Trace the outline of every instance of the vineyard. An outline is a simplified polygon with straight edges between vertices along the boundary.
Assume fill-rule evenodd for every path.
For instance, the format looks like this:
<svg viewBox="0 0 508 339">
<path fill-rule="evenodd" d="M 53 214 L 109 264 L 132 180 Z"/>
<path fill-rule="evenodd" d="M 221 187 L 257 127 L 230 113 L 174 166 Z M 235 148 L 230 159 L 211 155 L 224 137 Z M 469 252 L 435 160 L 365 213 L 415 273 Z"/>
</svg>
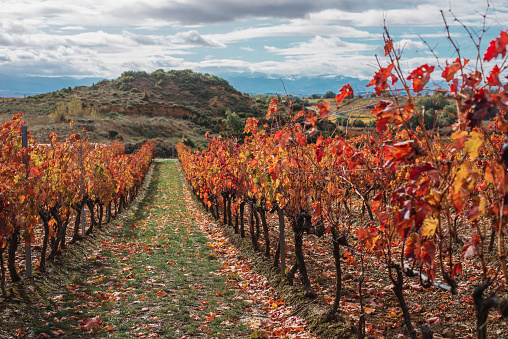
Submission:
<svg viewBox="0 0 508 339">
<path fill-rule="evenodd" d="M 480 54 L 481 36 L 473 41 L 478 49 L 478 59 L 474 61 L 458 57 L 453 62 L 437 62 L 437 66 L 422 65 L 406 75 L 402 68 L 402 54 L 385 30 L 385 57 L 370 83 L 378 96 L 390 94 L 390 98 L 378 101 L 370 112 L 376 121 L 377 134 L 352 137 L 339 133 L 324 138 L 318 124 L 333 114 L 327 101 L 317 105 L 317 110 L 294 112 L 290 103 L 272 99 L 264 124 L 253 118 L 247 120 L 243 144 L 234 139 L 210 138 L 208 149 L 194 152 L 180 142 L 178 146 L 179 159 L 193 191 L 215 218 L 230 226 L 242 238 L 250 238 L 253 248 L 268 258 L 291 285 L 299 277 L 303 294 L 310 300 L 318 296 L 329 303 L 327 312 L 322 315 L 322 322 L 348 319 L 352 332 L 361 337 L 391 337 L 432 338 L 434 333 L 447 337 L 500 337 L 508 335 L 505 318 L 508 314 L 507 284 L 508 278 L 506 238 L 508 217 L 507 173 L 508 153 L 507 131 L 508 87 L 501 75 L 507 68 L 508 33 L 504 31 Z M 416 103 L 415 94 L 430 90 L 429 81 L 439 78 L 447 85 L 437 90 L 445 93 L 456 105 L 455 123 L 450 135 L 440 135 L 436 128 L 425 123 L 422 110 Z M 335 99 L 337 110 L 345 111 L 355 95 L 350 85 L 345 85 Z"/>
<path fill-rule="evenodd" d="M 153 142 L 147 142 L 135 155 L 126 155 L 122 144 L 118 141 L 108 145 L 89 143 L 83 135 L 73 133 L 63 142 L 58 142 L 55 134 L 50 134 L 50 144 L 42 144 L 31 138 L 30 133 L 22 120 L 22 113 L 17 113 L 12 119 L 0 126 L 0 193 L 0 251 L 1 285 L 2 295 L 6 297 L 5 283 L 7 278 L 12 282 L 21 281 L 19 270 L 25 270 L 28 278 L 32 277 L 32 268 L 40 272 L 45 272 L 47 261 L 53 261 L 56 255 L 66 248 L 68 242 L 74 243 L 92 232 L 94 228 L 101 228 L 104 219 L 108 221 L 122 211 L 136 194 L 151 163 L 155 149 Z M 21 258 L 20 249 L 24 249 L 25 256 Z M 6 260 L 8 271 L 4 270 Z"/>
</svg>

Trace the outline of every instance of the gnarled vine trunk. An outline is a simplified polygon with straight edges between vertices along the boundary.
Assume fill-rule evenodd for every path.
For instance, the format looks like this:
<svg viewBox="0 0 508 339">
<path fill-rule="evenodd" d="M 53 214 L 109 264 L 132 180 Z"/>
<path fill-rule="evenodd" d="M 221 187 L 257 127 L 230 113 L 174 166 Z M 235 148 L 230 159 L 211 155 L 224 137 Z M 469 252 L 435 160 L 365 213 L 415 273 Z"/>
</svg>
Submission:
<svg viewBox="0 0 508 339">
<path fill-rule="evenodd" d="M 12 283 L 13 282 L 17 282 L 21 280 L 21 279 L 17 272 L 15 265 L 15 256 L 17 247 L 19 243 L 19 229 L 16 229 L 11 235 L 11 237 L 9 241 L 8 256 L 8 267 Z"/>
</svg>

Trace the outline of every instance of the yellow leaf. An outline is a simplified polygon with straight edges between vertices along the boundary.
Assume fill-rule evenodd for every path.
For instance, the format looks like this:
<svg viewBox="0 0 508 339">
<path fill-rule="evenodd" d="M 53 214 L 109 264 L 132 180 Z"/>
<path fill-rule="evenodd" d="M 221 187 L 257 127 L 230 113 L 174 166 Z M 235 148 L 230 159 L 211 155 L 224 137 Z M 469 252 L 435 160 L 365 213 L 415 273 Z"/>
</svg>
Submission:
<svg viewBox="0 0 508 339">
<path fill-rule="evenodd" d="M 468 189 L 474 187 L 473 172 L 471 168 L 471 163 L 467 162 L 461 165 L 457 171 L 454 182 L 454 191 L 457 192 L 463 187 Z"/>
<path fill-rule="evenodd" d="M 275 303 L 272 303 L 272 308 L 275 309 L 279 306 Z"/>
<path fill-rule="evenodd" d="M 484 194 L 482 193 L 481 192 L 479 196 L 474 196 L 472 200 L 472 206 L 468 213 L 468 222 L 471 222 L 475 220 L 479 217 L 484 214 L 487 204 L 487 200 Z"/>
<path fill-rule="evenodd" d="M 436 208 L 440 206 L 441 201 L 442 197 L 442 193 L 434 189 L 431 189 L 430 193 L 425 197 L 425 199 L 431 206 Z"/>
<path fill-rule="evenodd" d="M 479 148 L 482 146 L 483 142 L 483 136 L 481 133 L 475 132 L 474 131 L 470 133 L 470 137 L 468 139 L 465 143 L 464 148 L 467 153 L 469 153 L 470 157 L 471 160 L 475 160 L 478 156 L 479 152 Z"/>
<path fill-rule="evenodd" d="M 439 220 L 431 216 L 431 217 L 426 218 L 423 223 L 421 230 L 421 236 L 424 237 L 431 237 L 434 235 L 439 222 Z"/>
</svg>

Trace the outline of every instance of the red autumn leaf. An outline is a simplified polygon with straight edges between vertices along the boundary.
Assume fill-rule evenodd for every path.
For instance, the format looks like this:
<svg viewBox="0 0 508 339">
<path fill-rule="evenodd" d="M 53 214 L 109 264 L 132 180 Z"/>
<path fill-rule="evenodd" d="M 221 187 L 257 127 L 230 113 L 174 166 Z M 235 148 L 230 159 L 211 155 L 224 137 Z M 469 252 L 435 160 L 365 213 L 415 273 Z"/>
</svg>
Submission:
<svg viewBox="0 0 508 339">
<path fill-rule="evenodd" d="M 386 57 L 393 49 L 393 41 L 391 39 L 387 39 L 384 46 L 385 54 Z"/>
<path fill-rule="evenodd" d="M 380 226 L 380 230 L 382 231 L 386 230 L 384 229 L 389 226 L 390 222 L 390 215 L 388 212 L 382 211 L 384 212 L 380 212 L 378 216 L 379 218 Z"/>
<path fill-rule="evenodd" d="M 475 71 L 470 73 L 464 74 L 462 76 L 463 80 L 463 84 L 471 88 L 475 88 L 479 86 L 482 80 L 482 73 L 478 71 Z"/>
<path fill-rule="evenodd" d="M 338 143 L 334 144 L 332 151 L 332 153 L 338 156 L 342 155 L 346 146 L 345 142 L 342 140 L 341 139 Z"/>
<path fill-rule="evenodd" d="M 418 236 L 414 233 L 413 233 L 406 239 L 405 244 L 405 248 L 404 253 L 405 257 L 409 260 L 419 260 L 420 258 L 420 242 Z"/>
<path fill-rule="evenodd" d="M 300 146 L 306 146 L 307 144 L 307 139 L 305 135 L 303 133 L 299 132 L 296 135 L 297 141 Z"/>
<path fill-rule="evenodd" d="M 450 92 L 451 94 L 455 94 L 457 93 L 459 88 L 458 84 L 458 80 L 456 77 L 450 84 Z"/>
<path fill-rule="evenodd" d="M 403 209 L 399 214 L 399 219 L 395 226 L 398 233 L 402 240 L 405 241 L 411 232 L 413 228 L 414 224 L 414 217 L 410 217 L 409 209 L 407 212 L 409 213 L 404 213 Z M 401 218 L 401 217 L 403 213 L 405 218 Z"/>
<path fill-rule="evenodd" d="M 452 280 L 456 274 L 462 275 L 462 263 L 456 263 L 453 268 L 452 271 L 451 276 Z"/>
<path fill-rule="evenodd" d="M 322 212 L 321 208 L 321 204 L 318 202 L 314 202 L 313 205 L 313 210 L 314 208 L 313 215 L 318 216 L 320 216 Z"/>
<path fill-rule="evenodd" d="M 426 271 L 427 276 L 430 282 L 432 282 L 435 280 L 435 276 L 436 270 L 435 272 L 435 267 L 431 265 Z"/>
<path fill-rule="evenodd" d="M 436 252 L 436 247 L 434 243 L 434 242 L 429 240 L 429 241 L 424 242 L 421 247 L 421 261 L 430 265 L 431 267 L 433 264 Z M 433 280 L 432 278 L 431 281 Z"/>
<path fill-rule="evenodd" d="M 385 145 L 383 146 L 383 150 L 388 160 L 402 161 L 406 157 L 412 152 L 412 147 L 411 147 L 414 142 L 414 140 L 407 140 L 409 141 L 400 142 L 396 144 L 392 145 Z"/>
<path fill-rule="evenodd" d="M 491 94 L 491 93 L 487 88 L 482 88 L 477 91 L 464 102 L 463 108 L 467 113 L 465 120 L 469 122 L 469 127 L 475 127 L 480 126 L 483 120 L 489 120 L 493 118 L 497 115 L 498 110 L 496 106 L 497 102 L 492 99 L 496 96 Z"/>
<path fill-rule="evenodd" d="M 384 145 L 383 148 L 387 161 L 386 166 L 392 161 L 398 162 L 407 161 L 412 161 L 421 156 L 426 156 L 427 152 L 417 141 L 413 140 L 409 140 L 401 142 L 391 145 Z"/>
<path fill-rule="evenodd" d="M 491 41 L 489 46 L 487 49 L 486 54 L 485 52 L 483 61 L 489 61 L 495 58 L 500 54 L 504 57 L 505 57 L 506 53 L 506 47 L 508 44 L 508 32 L 506 31 L 502 31 L 499 37 Z"/>
<path fill-rule="evenodd" d="M 487 80 L 487 85 L 492 86 L 497 86 L 502 87 L 502 84 L 499 78 L 500 69 L 499 68 L 496 64 L 490 73 L 490 75 L 486 78 Z"/>
<path fill-rule="evenodd" d="M 313 110 L 309 110 L 308 114 L 305 120 L 305 124 L 308 125 L 316 126 L 317 120 L 318 120 L 317 116 L 314 115 L 314 111 Z"/>
<path fill-rule="evenodd" d="M 383 192 L 381 192 L 374 196 L 374 197 L 371 204 L 372 211 L 373 213 L 377 213 L 378 210 L 383 196 Z"/>
<path fill-rule="evenodd" d="M 37 167 L 33 167 L 30 169 L 29 178 L 32 178 L 41 176 L 41 172 L 39 171 Z"/>
<path fill-rule="evenodd" d="M 448 81 L 452 80 L 457 72 L 458 71 L 467 65 L 469 61 L 469 59 L 464 59 L 464 61 L 462 65 L 459 57 L 451 64 L 446 63 L 448 64 L 447 65 L 445 69 L 442 73 L 442 77 L 447 81 Z"/>
<path fill-rule="evenodd" d="M 357 152 L 353 154 L 349 160 L 348 158 L 348 166 L 350 171 L 353 171 L 357 166 L 362 165 L 365 163 L 365 158 L 362 152 Z"/>
<path fill-rule="evenodd" d="M 378 105 L 375 106 L 371 111 L 371 115 L 376 115 L 376 128 L 379 133 L 387 129 L 387 125 L 390 123 L 396 122 L 399 126 L 401 122 L 397 115 L 397 106 L 393 102 L 385 100 L 381 100 Z"/>
<path fill-rule="evenodd" d="M 363 241 L 363 240 L 368 238 L 369 237 L 369 233 L 365 228 L 361 227 L 356 231 L 357 236 L 359 241 Z"/>
<path fill-rule="evenodd" d="M 278 108 L 277 104 L 277 100 L 279 99 L 275 98 L 271 100 L 269 106 L 265 119 L 268 120 L 270 119 L 272 114 L 277 112 Z"/>
<path fill-rule="evenodd" d="M 436 169 L 429 163 L 422 163 L 424 164 L 415 165 L 410 169 L 409 175 L 411 180 L 418 180 L 422 174 L 432 170 L 436 171 Z"/>
<path fill-rule="evenodd" d="M 103 327 L 104 324 L 102 320 L 100 315 L 90 319 L 87 318 L 83 319 L 81 323 L 80 322 L 81 328 L 82 330 L 89 331 L 92 329 L 97 329 Z"/>
<path fill-rule="evenodd" d="M 413 80 L 413 91 L 417 93 L 423 90 L 425 86 L 430 79 L 430 75 L 433 71 L 435 67 L 426 64 L 421 66 L 416 69 L 408 76 L 407 80 Z"/>
<path fill-rule="evenodd" d="M 341 88 L 340 93 L 336 95 L 335 99 L 338 105 L 339 104 L 346 98 L 349 98 L 354 96 L 353 90 L 350 85 L 351 84 L 346 84 Z"/>
<path fill-rule="evenodd" d="M 324 118 L 325 118 L 329 115 L 330 111 L 330 102 L 326 101 L 323 101 L 322 104 L 316 104 L 316 105 L 319 109 L 319 117 L 323 119 Z"/>
<path fill-rule="evenodd" d="M 477 247 L 480 241 L 480 237 L 473 233 L 471 238 L 468 243 L 464 248 L 462 252 L 462 255 L 464 259 L 468 259 L 476 254 L 478 254 Z"/>
<path fill-rule="evenodd" d="M 394 67 L 394 63 L 391 63 L 388 67 L 384 68 L 380 68 L 380 70 L 375 74 L 373 79 L 371 80 L 367 86 L 367 87 L 371 86 L 375 86 L 375 90 L 378 95 L 387 88 L 389 87 L 388 80 L 388 78 L 391 78 L 392 82 L 392 86 L 396 81 L 399 81 L 397 77 L 391 73 Z"/>
<path fill-rule="evenodd" d="M 323 148 L 325 148 L 322 146 L 320 146 L 315 148 L 316 159 L 319 164 L 322 160 L 322 158 L 324 154 Z"/>
<path fill-rule="evenodd" d="M 318 137 L 315 144 L 317 146 L 322 146 L 324 142 L 325 141 L 324 136 L 322 136 L 322 135 Z"/>
</svg>

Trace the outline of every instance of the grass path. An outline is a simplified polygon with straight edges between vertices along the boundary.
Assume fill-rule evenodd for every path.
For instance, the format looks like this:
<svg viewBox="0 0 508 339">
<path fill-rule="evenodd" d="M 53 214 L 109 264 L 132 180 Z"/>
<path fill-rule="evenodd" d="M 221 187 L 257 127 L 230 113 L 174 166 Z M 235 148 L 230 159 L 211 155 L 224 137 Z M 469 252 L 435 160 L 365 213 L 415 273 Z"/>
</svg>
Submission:
<svg viewBox="0 0 508 339">
<path fill-rule="evenodd" d="M 228 278 L 216 273 L 223 265 L 217 259 L 204 234 L 198 231 L 194 214 L 189 209 L 192 205 L 175 161 L 161 161 L 155 163 L 152 179 L 145 196 L 132 216 L 122 221 L 115 221 L 100 238 L 100 244 L 94 248 L 89 249 L 89 253 L 77 266 L 67 271 L 67 280 L 62 285 L 62 293 L 54 296 L 45 303 L 45 323 L 37 324 L 34 334 L 64 337 L 83 337 L 148 338 L 155 337 L 178 338 L 233 338 L 250 337 L 253 330 L 239 322 L 250 304 L 238 295 L 238 290 L 227 288 Z"/>
</svg>

